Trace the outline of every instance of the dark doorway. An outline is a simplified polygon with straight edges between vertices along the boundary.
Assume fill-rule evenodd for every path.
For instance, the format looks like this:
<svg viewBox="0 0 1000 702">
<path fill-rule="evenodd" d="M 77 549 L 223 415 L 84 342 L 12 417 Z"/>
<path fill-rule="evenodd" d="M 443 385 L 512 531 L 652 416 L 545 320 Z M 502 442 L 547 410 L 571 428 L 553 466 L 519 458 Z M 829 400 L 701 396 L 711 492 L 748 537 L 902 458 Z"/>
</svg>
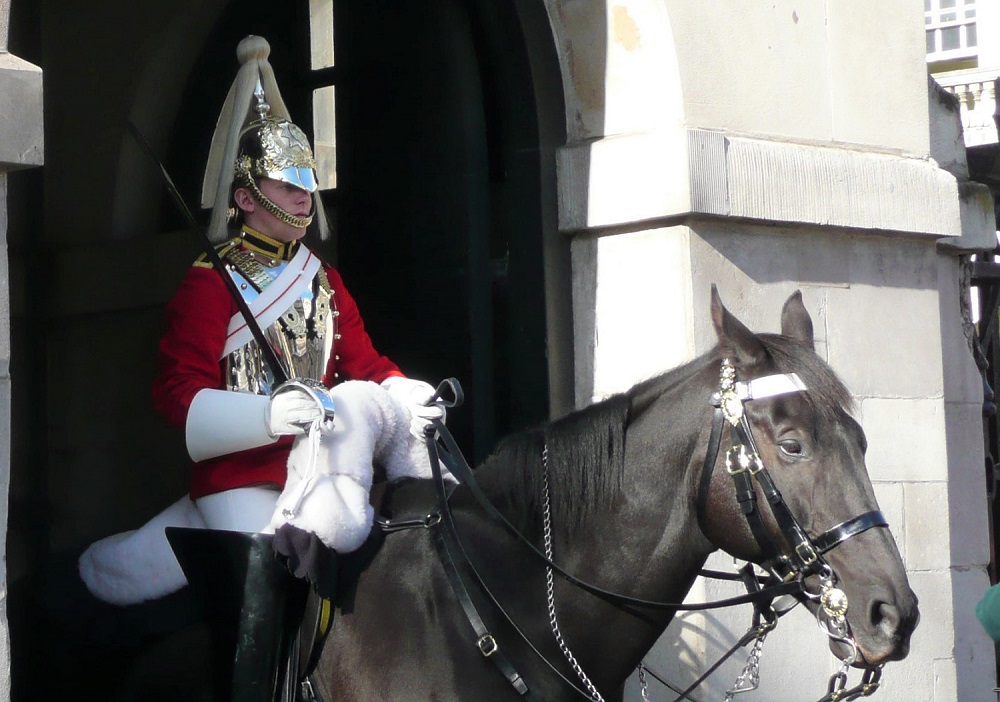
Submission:
<svg viewBox="0 0 1000 702">
<path fill-rule="evenodd" d="M 342 200 L 338 209 L 340 265 L 367 313 L 372 335 L 416 377 L 435 379 L 456 375 L 466 389 L 468 403 L 448 420 L 471 458 L 481 459 L 499 436 L 548 416 L 548 386 L 545 343 L 539 137 L 532 87 L 526 80 L 526 53 L 512 12 L 501 13 L 490 3 L 458 0 L 406 2 L 355 0 L 342 4 L 343 102 Z"/>
</svg>

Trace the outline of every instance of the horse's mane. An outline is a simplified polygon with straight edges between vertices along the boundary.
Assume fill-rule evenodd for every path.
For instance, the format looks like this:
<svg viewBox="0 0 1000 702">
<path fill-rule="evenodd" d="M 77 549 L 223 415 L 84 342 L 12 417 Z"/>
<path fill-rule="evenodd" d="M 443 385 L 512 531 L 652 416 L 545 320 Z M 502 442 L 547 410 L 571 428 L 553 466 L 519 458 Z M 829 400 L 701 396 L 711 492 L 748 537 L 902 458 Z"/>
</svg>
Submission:
<svg viewBox="0 0 1000 702">
<path fill-rule="evenodd" d="M 538 526 L 537 519 L 541 504 L 543 474 L 542 455 L 544 450 L 547 456 L 548 478 L 553 522 L 564 526 L 580 524 L 595 509 L 620 495 L 625 465 L 625 434 L 631 415 L 645 404 L 636 399 L 640 385 L 627 392 L 616 394 L 545 425 L 510 435 L 502 440 L 492 455 L 484 463 L 482 467 L 503 465 L 506 469 L 500 498 L 511 518 L 522 522 L 521 527 L 528 530 Z M 657 396 L 699 369 L 704 359 L 696 360 L 648 380 L 643 385 L 654 383 Z M 529 518 L 536 523 L 523 522 Z"/>
<path fill-rule="evenodd" d="M 498 504 L 518 526 L 529 533 L 539 526 L 543 476 L 542 455 L 547 452 L 548 479 L 553 522 L 566 528 L 578 525 L 595 509 L 617 499 L 620 494 L 625 465 L 625 435 L 630 419 L 642 412 L 663 394 L 722 358 L 722 352 L 716 348 L 682 366 L 640 382 L 626 393 L 617 394 L 547 424 L 511 435 L 502 440 L 482 468 L 504 466 L 502 482 L 498 485 Z M 804 396 L 821 416 L 832 420 L 839 411 L 850 411 L 854 403 L 849 391 L 824 361 L 807 346 L 789 337 L 772 334 L 759 334 L 776 373 L 797 373 L 808 389 Z"/>
</svg>

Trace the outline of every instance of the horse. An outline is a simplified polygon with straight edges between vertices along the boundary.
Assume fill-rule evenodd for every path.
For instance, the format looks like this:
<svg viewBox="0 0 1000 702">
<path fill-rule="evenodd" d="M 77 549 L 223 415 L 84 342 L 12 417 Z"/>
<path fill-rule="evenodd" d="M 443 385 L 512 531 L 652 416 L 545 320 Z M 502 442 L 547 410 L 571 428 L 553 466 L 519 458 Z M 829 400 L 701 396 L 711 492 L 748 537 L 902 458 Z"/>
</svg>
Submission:
<svg viewBox="0 0 1000 702">
<path fill-rule="evenodd" d="M 711 553 L 720 550 L 768 569 L 823 540 L 823 568 L 780 574 L 802 582 L 798 598 L 820 616 L 819 591 L 833 582 L 845 601 L 841 636 L 831 636 L 830 649 L 848 663 L 871 670 L 905 657 L 920 614 L 896 545 L 881 514 L 865 467 L 865 433 L 851 415 L 852 397 L 833 371 L 815 354 L 811 319 L 797 291 L 781 308 L 781 334 L 755 334 L 725 308 L 713 285 L 710 316 L 719 342 L 711 351 L 686 364 L 548 424 L 507 437 L 474 471 L 478 490 L 460 483 L 448 497 L 449 515 L 464 550 L 489 592 L 473 583 L 468 594 L 490 633 L 477 639 L 426 528 L 392 532 L 349 590 L 342 595 L 314 677 L 321 698 L 346 702 L 375 700 L 519 700 L 623 699 L 625 681 L 670 623 L 677 609 L 628 607 L 595 595 L 563 576 L 550 583 L 552 564 L 596 588 L 645 601 L 681 602 Z M 743 515 L 746 502 L 766 503 L 768 490 L 757 482 L 737 500 L 732 451 L 711 452 L 721 381 L 727 367 L 742 381 L 774 377 L 799 386 L 746 402 L 743 409 L 752 447 L 791 516 L 764 508 L 756 525 Z M 491 661 L 501 651 L 521 686 L 507 682 Z M 511 534 L 510 525 L 552 556 L 547 562 Z M 788 545 L 788 518 L 805 534 L 803 543 Z M 509 524 L 491 517 L 474 493 L 479 490 Z M 735 450 L 740 426 L 727 416 Z M 777 562 L 761 538 L 780 545 Z"/>
</svg>

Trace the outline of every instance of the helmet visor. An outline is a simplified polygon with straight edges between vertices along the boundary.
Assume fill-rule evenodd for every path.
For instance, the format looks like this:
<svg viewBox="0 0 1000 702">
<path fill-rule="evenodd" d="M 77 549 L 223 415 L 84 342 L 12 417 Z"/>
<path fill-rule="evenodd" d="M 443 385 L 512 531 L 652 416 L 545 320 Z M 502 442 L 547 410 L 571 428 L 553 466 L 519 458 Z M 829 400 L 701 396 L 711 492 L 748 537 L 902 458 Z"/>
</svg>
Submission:
<svg viewBox="0 0 1000 702">
<path fill-rule="evenodd" d="M 311 193 L 316 191 L 318 187 L 316 173 L 312 168 L 298 166 L 290 166 L 283 169 L 273 171 L 266 173 L 266 177 L 293 185 L 306 191 Z"/>
</svg>

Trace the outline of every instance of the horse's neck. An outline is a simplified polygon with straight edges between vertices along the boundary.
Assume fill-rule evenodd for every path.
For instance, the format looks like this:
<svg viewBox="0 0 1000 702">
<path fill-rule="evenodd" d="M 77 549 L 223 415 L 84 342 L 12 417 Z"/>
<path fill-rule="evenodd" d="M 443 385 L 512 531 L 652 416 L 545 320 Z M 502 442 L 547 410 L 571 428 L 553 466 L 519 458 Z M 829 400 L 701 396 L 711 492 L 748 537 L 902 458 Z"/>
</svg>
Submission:
<svg viewBox="0 0 1000 702">
<path fill-rule="evenodd" d="M 577 438 L 571 431 L 609 410 L 607 404 L 584 412 L 583 420 L 551 444 L 542 434 L 533 433 L 506 446 L 475 472 L 486 493 L 539 545 L 544 517 L 542 487 L 548 481 L 551 500 L 553 560 L 568 572 L 605 590 L 647 600 L 681 602 L 712 548 L 700 531 L 693 502 L 710 423 L 709 381 L 689 372 L 679 383 L 650 386 L 639 409 L 630 406 L 624 452 L 613 465 L 591 456 L 581 459 L 581 447 L 591 443 L 603 457 L 603 446 L 590 432 Z M 606 672 L 607 681 L 628 673 L 666 627 L 672 615 L 668 611 L 654 612 L 647 623 L 557 579 L 556 598 L 567 641 L 576 641 L 581 650 L 605 651 L 602 660 L 594 665 Z M 483 541 L 484 549 L 499 548 L 509 560 L 526 551 L 498 532 L 494 541 Z M 513 599 L 520 599 L 525 607 L 523 586 L 506 583 L 503 574 L 498 574 L 499 588 Z M 526 577 L 532 582 L 545 583 L 536 561 Z M 478 514 L 470 495 L 456 494 L 457 502 Z M 549 451 L 549 480 L 543 480 L 547 467 L 541 456 Z M 466 528 L 487 529 L 476 517 Z M 528 620 L 544 613 L 525 610 L 522 614 Z M 544 608 L 544 598 L 535 605 Z"/>
<path fill-rule="evenodd" d="M 609 531 L 617 534 L 617 541 L 630 551 L 638 563 L 668 563 L 672 566 L 663 571 L 683 571 L 688 563 L 695 571 L 713 549 L 701 533 L 695 503 L 711 426 L 710 391 L 693 374 L 630 417 L 625 437 L 625 454 L 620 493 L 596 511 L 588 526 L 596 538 Z"/>
<path fill-rule="evenodd" d="M 610 591 L 653 601 L 682 602 L 713 547 L 703 535 L 698 523 L 694 502 L 710 429 L 710 410 L 706 410 L 708 393 L 700 386 L 653 403 L 629 423 L 621 488 L 617 494 L 588 513 L 581 522 L 569 525 L 554 525 L 554 559 L 571 572 Z M 628 671 L 660 635 L 674 615 L 666 610 L 649 614 L 658 624 L 651 626 L 625 613 L 608 611 L 598 627 L 586 622 L 588 608 L 593 608 L 594 597 L 581 592 L 567 594 L 566 608 L 576 608 L 582 622 L 573 633 L 579 642 L 591 637 L 619 666 Z"/>
</svg>

